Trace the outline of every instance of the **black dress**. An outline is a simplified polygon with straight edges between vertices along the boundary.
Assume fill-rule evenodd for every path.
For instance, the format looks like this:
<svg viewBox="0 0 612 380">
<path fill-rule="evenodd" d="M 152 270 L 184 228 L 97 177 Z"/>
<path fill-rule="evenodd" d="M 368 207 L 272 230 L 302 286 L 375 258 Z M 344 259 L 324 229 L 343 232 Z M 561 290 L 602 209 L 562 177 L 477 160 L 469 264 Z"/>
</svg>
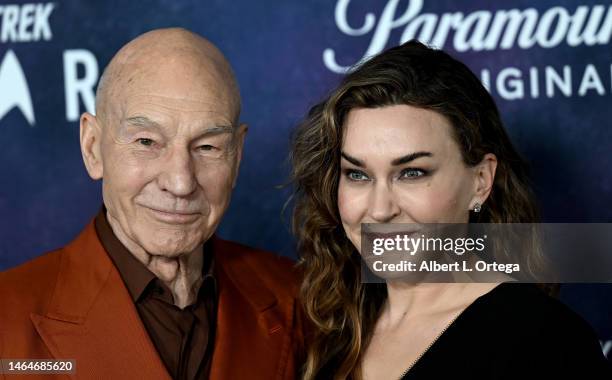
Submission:
<svg viewBox="0 0 612 380">
<path fill-rule="evenodd" d="M 612 368 L 603 355 L 598 339 L 589 325 L 580 317 L 558 301 L 547 296 L 533 285 L 504 283 L 479 298 L 458 317 L 402 378 L 404 380 L 431 379 L 484 379 L 488 380 L 519 379 L 612 379 Z"/>
</svg>

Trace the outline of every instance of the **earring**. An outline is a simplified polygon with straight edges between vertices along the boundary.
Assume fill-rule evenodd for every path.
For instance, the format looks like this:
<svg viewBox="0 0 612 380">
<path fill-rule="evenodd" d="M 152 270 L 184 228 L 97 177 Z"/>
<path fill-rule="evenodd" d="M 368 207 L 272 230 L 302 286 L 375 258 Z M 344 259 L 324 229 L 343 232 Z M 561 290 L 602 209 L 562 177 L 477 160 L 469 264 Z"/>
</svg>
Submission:
<svg viewBox="0 0 612 380">
<path fill-rule="evenodd" d="M 473 210 L 475 213 L 479 213 L 481 210 L 481 204 L 477 202 L 477 203 L 474 204 Z"/>
</svg>

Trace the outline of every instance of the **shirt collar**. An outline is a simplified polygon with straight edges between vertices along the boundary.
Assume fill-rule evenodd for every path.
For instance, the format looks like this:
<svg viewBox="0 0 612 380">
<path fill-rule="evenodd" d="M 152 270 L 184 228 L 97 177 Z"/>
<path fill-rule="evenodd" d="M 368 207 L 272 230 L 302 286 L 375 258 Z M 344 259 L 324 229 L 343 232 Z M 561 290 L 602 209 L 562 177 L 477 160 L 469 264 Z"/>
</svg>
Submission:
<svg viewBox="0 0 612 380">
<path fill-rule="evenodd" d="M 127 249 L 114 234 L 106 216 L 106 207 L 102 208 L 95 218 L 95 228 L 101 243 L 116 267 L 134 303 L 136 303 L 145 292 L 149 284 L 157 278 L 153 273 L 149 270 L 137 259 Z M 203 255 L 204 253 L 203 269 L 203 284 L 212 280 L 213 284 L 216 284 L 214 273 L 214 256 L 212 249 L 211 238 L 204 244 Z"/>
</svg>

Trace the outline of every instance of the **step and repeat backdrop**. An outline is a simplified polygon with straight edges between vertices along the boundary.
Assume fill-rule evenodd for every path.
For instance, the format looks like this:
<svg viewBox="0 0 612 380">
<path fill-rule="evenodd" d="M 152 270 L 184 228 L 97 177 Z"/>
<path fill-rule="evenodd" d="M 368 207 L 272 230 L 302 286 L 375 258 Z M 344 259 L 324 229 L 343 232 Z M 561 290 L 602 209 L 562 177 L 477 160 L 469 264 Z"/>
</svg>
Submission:
<svg viewBox="0 0 612 380">
<path fill-rule="evenodd" d="M 569 0 L 509 1 L 504 2 L 443 0 L 269 0 L 106 1 L 61 0 L 49 2 L 0 1 L 0 270 L 5 270 L 70 241 L 101 208 L 101 185 L 89 179 L 82 163 L 78 139 L 80 113 L 94 110 L 96 84 L 105 65 L 122 45 L 143 32 L 160 27 L 181 26 L 201 34 L 217 44 L 232 63 L 240 85 L 243 102 L 242 121 L 250 125 L 238 186 L 219 232 L 222 237 L 296 257 L 288 220 L 290 205 L 282 212 L 289 198 L 287 154 L 291 132 L 312 105 L 338 83 L 342 74 L 353 64 L 384 49 L 414 38 L 445 50 L 468 64 L 494 96 L 513 141 L 532 167 L 533 181 L 546 222 L 612 222 L 612 3 L 608 1 Z M 592 324 L 600 336 L 604 352 L 612 359 L 612 285 L 603 284 L 563 285 L 560 297 Z"/>
</svg>

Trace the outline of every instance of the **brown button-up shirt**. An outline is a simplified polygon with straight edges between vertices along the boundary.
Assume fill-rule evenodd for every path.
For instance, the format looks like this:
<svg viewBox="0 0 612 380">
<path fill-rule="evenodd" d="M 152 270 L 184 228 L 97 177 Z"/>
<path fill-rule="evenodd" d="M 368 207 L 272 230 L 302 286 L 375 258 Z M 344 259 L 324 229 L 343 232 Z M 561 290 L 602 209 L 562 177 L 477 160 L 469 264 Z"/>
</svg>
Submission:
<svg viewBox="0 0 612 380">
<path fill-rule="evenodd" d="M 175 379 L 207 379 L 209 374 L 214 341 L 217 301 L 217 287 L 214 275 L 213 254 L 208 243 L 204 245 L 203 281 L 195 303 L 182 309 L 174 305 L 172 293 L 165 284 L 151 272 L 127 250 L 114 234 L 106 218 L 106 211 L 104 207 L 95 219 L 95 227 L 102 244 L 114 263 L 134 302 L 140 317 L 150 337 L 169 373 Z"/>
</svg>

